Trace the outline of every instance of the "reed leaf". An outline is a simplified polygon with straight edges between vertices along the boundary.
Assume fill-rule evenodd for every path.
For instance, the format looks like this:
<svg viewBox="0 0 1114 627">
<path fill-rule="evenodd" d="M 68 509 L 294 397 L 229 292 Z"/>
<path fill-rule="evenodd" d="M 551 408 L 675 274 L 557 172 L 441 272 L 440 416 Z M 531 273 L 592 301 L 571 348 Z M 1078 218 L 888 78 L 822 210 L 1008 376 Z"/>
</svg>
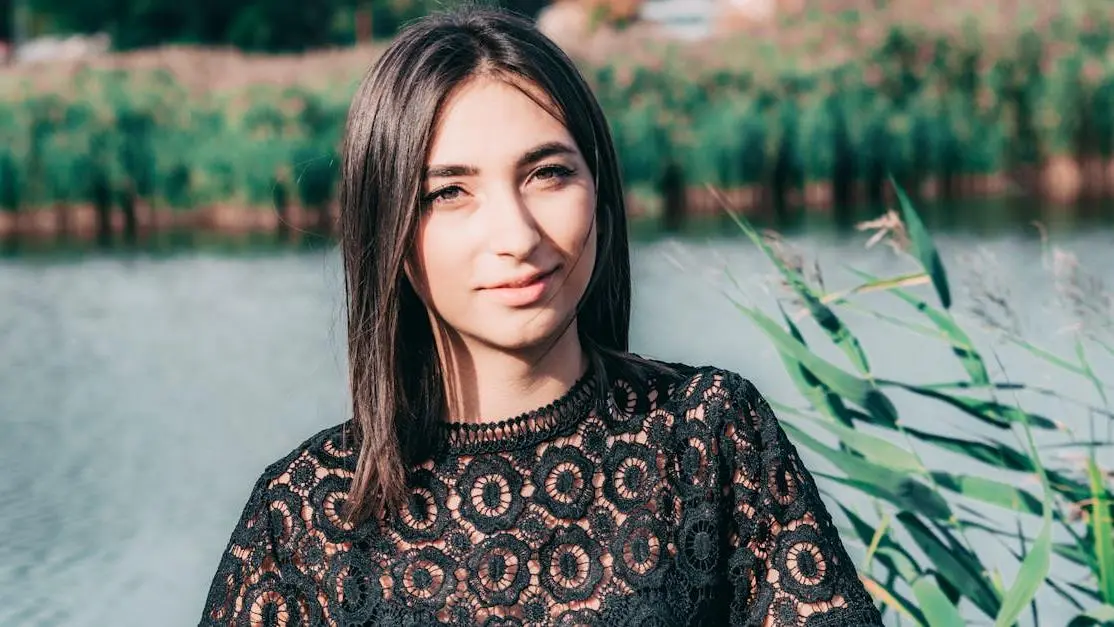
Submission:
<svg viewBox="0 0 1114 627">
<path fill-rule="evenodd" d="M 825 458 L 848 476 L 840 477 L 818 472 L 813 473 L 843 484 L 852 486 L 866 493 L 889 502 L 903 509 L 914 510 L 933 518 L 948 520 L 953 515 L 947 502 L 912 474 L 874 463 L 843 451 L 831 448 L 818 441 L 806 432 L 788 423 L 783 423 L 783 427 L 793 439 Z"/>
<path fill-rule="evenodd" d="M 874 531 L 872 538 L 867 548 L 864 560 L 864 570 L 869 570 L 874 554 L 877 550 L 881 541 L 887 534 L 891 520 L 891 514 L 887 513 L 883 516 L 879 525 Z"/>
<path fill-rule="evenodd" d="M 860 294 L 882 291 L 890 291 L 901 287 L 921 285 L 930 283 L 930 278 L 923 272 L 918 272 L 886 278 L 871 278 L 866 282 L 848 290 L 828 293 L 821 298 L 822 302 L 828 305 L 837 305 L 849 302 L 849 297 Z M 865 273 L 850 267 L 850 270 L 865 278 L 871 276 Z"/>
<path fill-rule="evenodd" d="M 949 541 L 944 542 L 916 516 L 909 512 L 899 512 L 897 517 L 915 542 L 935 566 L 939 576 L 947 580 L 964 596 L 972 600 L 979 609 L 991 616 L 997 615 L 1001 602 L 999 595 L 984 573 L 985 569 L 976 556 L 960 546 L 945 529 L 937 531 Z"/>
<path fill-rule="evenodd" d="M 913 473 L 922 473 L 924 469 L 920 461 L 910 452 L 886 440 L 838 423 L 819 420 L 813 420 L 813 424 L 830 432 L 838 437 L 840 441 L 856 451 L 862 454 L 869 460 L 898 472 Z"/>
<path fill-rule="evenodd" d="M 1061 557 L 1078 565 L 1085 567 L 1095 573 L 1097 573 L 1099 569 L 1098 561 L 1090 551 L 1091 547 L 1079 543 L 1071 544 L 1055 543 L 1052 548 L 1053 552 Z"/>
<path fill-rule="evenodd" d="M 896 573 L 907 582 L 915 580 L 920 574 L 916 561 L 908 551 L 893 540 L 888 533 L 882 533 L 874 553 L 876 560 L 890 571 Z M 864 545 L 873 544 L 876 533 L 876 529 L 872 527 L 852 510 L 837 501 L 836 503 L 851 523 L 853 531 Z"/>
<path fill-rule="evenodd" d="M 1007 335 L 1004 339 L 1029 352 L 1035 356 L 1047 362 L 1060 368 L 1081 376 L 1087 376 L 1087 371 L 1082 367 L 1076 364 L 1071 363 L 1056 355 L 1023 339 Z"/>
<path fill-rule="evenodd" d="M 912 585 L 912 589 L 918 601 L 929 627 L 961 627 L 965 624 L 955 605 L 949 600 L 930 576 L 922 576 Z"/>
<path fill-rule="evenodd" d="M 995 627 L 1008 627 L 1013 624 L 1023 611 L 1029 605 L 1047 576 L 1050 567 L 1051 549 L 1051 503 L 1046 500 L 1043 520 L 1041 530 L 1031 548 L 1022 563 L 1015 582 L 1005 594 L 1001 607 L 995 619 Z"/>
<path fill-rule="evenodd" d="M 978 476 L 956 474 L 939 471 L 935 471 L 930 474 L 937 485 L 972 499 L 1022 513 L 1039 514 L 1043 511 L 1041 501 L 1025 490 L 1008 484 Z"/>
<path fill-rule="evenodd" d="M 841 397 L 826 386 L 811 372 L 802 364 L 784 351 L 778 351 L 779 356 L 795 386 L 805 399 L 809 401 L 813 407 L 827 415 L 834 420 L 847 425 L 852 425 L 852 419 Z M 791 336 L 803 346 L 807 346 L 805 339 L 791 319 L 781 310 L 782 315 Z"/>
<path fill-rule="evenodd" d="M 913 296 L 907 291 L 895 285 L 888 291 L 916 309 L 929 319 L 951 343 L 953 352 L 959 359 L 971 378 L 972 382 L 978 385 L 989 385 L 990 381 L 987 369 L 972 340 L 954 320 L 950 315 Z M 857 274 L 861 277 L 873 281 L 880 281 L 877 277 L 852 269 Z"/>
<path fill-rule="evenodd" d="M 1105 387 L 1098 377 L 1095 373 L 1088 359 L 1080 337 L 1077 333 L 1075 337 L 1075 350 L 1084 375 L 1092 384 L 1100 396 L 1104 405 L 1108 406 L 1109 402 L 1105 391 Z"/>
<path fill-rule="evenodd" d="M 913 255 L 919 262 L 931 279 L 942 305 L 945 309 L 949 309 L 951 305 L 951 296 L 945 269 L 931 237 L 905 193 L 891 174 L 889 178 L 898 198 L 903 220 L 909 235 Z"/>
<path fill-rule="evenodd" d="M 867 575 L 861 575 L 860 578 L 865 587 L 872 597 L 881 600 L 883 604 L 890 607 L 917 626 L 924 627 L 929 624 L 924 614 L 917 606 L 894 590 L 892 586 L 886 585 Z"/>
<path fill-rule="evenodd" d="M 1103 481 L 1102 474 L 1093 457 L 1087 459 L 1087 468 L 1092 504 L 1090 525 L 1094 541 L 1093 554 L 1098 568 L 1096 573 L 1102 598 L 1105 603 L 1114 605 L 1114 531 L 1112 527 L 1110 505 L 1107 491 Z"/>
<path fill-rule="evenodd" d="M 935 388 L 918 385 L 913 385 L 887 380 L 879 380 L 878 385 L 894 386 L 922 396 L 941 401 L 989 425 L 1004 429 L 1014 424 L 1029 424 L 1034 427 L 1049 430 L 1062 430 L 1064 425 L 1045 417 L 1023 411 L 1015 406 L 956 394 L 946 394 Z"/>
<path fill-rule="evenodd" d="M 1085 585 L 1074 582 L 1069 582 L 1067 585 L 1076 591 L 1090 599 L 1096 602 L 1102 603 L 1101 593 L 1092 585 Z"/>
<path fill-rule="evenodd" d="M 783 329 L 773 320 L 757 309 L 748 308 L 736 302 L 736 307 L 749 318 L 772 340 L 779 351 L 784 352 L 807 368 L 815 377 L 834 392 L 846 399 L 860 406 L 881 424 L 894 425 L 897 420 L 897 412 L 891 401 L 870 382 L 859 378 L 837 367 L 817 356 Z"/>
<path fill-rule="evenodd" d="M 820 295 L 807 284 L 799 272 L 789 266 L 775 253 L 754 228 L 745 218 L 728 208 L 729 204 L 713 189 L 713 193 L 735 223 L 747 236 L 768 258 L 799 298 L 803 300 L 815 320 L 828 335 L 836 346 L 846 354 L 854 366 L 863 374 L 869 374 L 870 370 L 866 355 L 859 341 L 839 318 L 832 309 L 823 303 Z"/>
<path fill-rule="evenodd" d="M 1088 611 L 1075 617 L 1069 622 L 1067 627 L 1090 627 L 1098 625 L 1103 626 L 1108 626 L 1114 623 L 1114 606 L 1109 604 L 1105 604 Z"/>
<path fill-rule="evenodd" d="M 906 427 L 907 432 L 921 440 L 964 455 L 970 458 L 994 467 L 1022 472 L 1039 473 L 1039 466 L 1034 459 L 1018 450 L 1001 443 L 989 443 L 966 440 L 933 434 Z M 1048 477 L 1054 489 L 1072 500 L 1080 500 L 1087 497 L 1088 489 L 1084 484 L 1056 471 L 1047 471 Z"/>
<path fill-rule="evenodd" d="M 921 440 L 961 454 L 967 457 L 995 467 L 1024 472 L 1036 472 L 1036 467 L 1030 458 L 1019 450 L 997 442 L 992 443 L 961 439 L 930 433 L 907 427 L 906 431 Z"/>
</svg>

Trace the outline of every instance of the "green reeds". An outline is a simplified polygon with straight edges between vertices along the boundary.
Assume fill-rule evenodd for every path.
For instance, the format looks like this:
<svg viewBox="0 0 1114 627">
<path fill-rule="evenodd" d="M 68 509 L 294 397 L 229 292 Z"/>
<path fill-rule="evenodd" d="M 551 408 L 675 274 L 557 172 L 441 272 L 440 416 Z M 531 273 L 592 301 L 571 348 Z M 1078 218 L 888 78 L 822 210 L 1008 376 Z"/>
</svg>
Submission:
<svg viewBox="0 0 1114 627">
<path fill-rule="evenodd" d="M 1095 372 L 1085 350 L 1090 335 L 1079 329 L 1075 356 L 1059 356 L 1005 329 L 1006 337 L 1048 367 L 1077 376 L 1100 399 L 1096 405 L 1014 379 L 994 348 L 977 346 L 953 312 L 955 302 L 945 266 L 929 234 L 903 191 L 894 184 L 901 211 L 875 222 L 906 262 L 905 272 L 880 278 L 852 269 L 862 282 L 848 289 L 828 292 L 811 282 L 745 219 L 731 212 L 732 218 L 773 264 L 798 312 L 781 306 L 781 321 L 736 300 L 735 305 L 773 343 L 794 385 L 808 404 L 804 409 L 775 402 L 789 436 L 836 468 L 837 474 L 813 473 L 873 504 L 871 511 L 860 511 L 841 498 L 837 505 L 850 522 L 844 537 L 867 548 L 859 571 L 868 588 L 885 610 L 899 613 L 902 623 L 929 626 L 991 622 L 1002 627 L 1016 624 L 1031 611 L 1031 624 L 1042 624 L 1036 599 L 1044 590 L 1056 605 L 1070 604 L 1077 614 L 1070 625 L 1105 624 L 1114 614 L 1114 541 L 1111 519 L 1111 471 L 1098 463 L 1100 450 L 1108 454 L 1114 441 L 1101 439 L 1093 424 L 1084 439 L 1080 432 L 1091 421 L 1114 422 L 1106 394 L 1111 385 Z M 875 370 L 846 318 L 863 316 L 889 324 L 894 333 L 911 333 L 939 341 L 955 357 L 967 377 L 958 381 L 931 384 L 883 379 Z M 959 430 L 966 419 L 974 431 L 991 434 L 979 439 L 953 432 L 924 430 L 910 426 L 891 397 L 907 393 L 951 417 Z M 968 537 L 976 532 L 1000 539 L 1016 560 L 1016 573 L 1009 582 L 1000 574 L 1015 568 L 991 562 Z M 1067 444 L 1087 452 L 1082 463 L 1047 456 L 1048 445 L 1038 447 L 1035 432 L 1069 439 Z M 820 336 L 842 352 L 842 364 L 824 358 L 804 341 L 803 323 L 815 324 Z M 910 319 L 880 312 L 862 302 L 867 295 L 888 294 L 909 307 Z M 1027 411 L 1024 399 L 1035 395 L 1058 397 L 1065 413 L 1052 419 Z M 1088 574 L 1084 578 L 1064 575 L 1054 564 L 1067 564 Z M 954 464 L 940 462 L 961 455 L 971 470 L 957 471 Z M 1022 533 L 1039 520 L 1035 536 Z M 821 434 L 835 440 L 835 446 L 821 441 Z M 1096 336 L 1096 346 L 1110 347 Z"/>
</svg>

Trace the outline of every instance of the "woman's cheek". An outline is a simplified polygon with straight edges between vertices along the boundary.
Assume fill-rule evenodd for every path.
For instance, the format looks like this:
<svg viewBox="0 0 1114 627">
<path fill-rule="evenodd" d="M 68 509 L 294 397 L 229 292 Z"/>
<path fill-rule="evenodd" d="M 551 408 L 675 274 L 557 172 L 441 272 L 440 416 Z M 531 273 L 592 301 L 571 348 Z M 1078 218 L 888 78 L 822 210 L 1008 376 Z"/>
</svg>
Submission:
<svg viewBox="0 0 1114 627">
<path fill-rule="evenodd" d="M 419 274 L 427 303 L 437 308 L 444 304 L 449 291 L 464 289 L 467 284 L 466 265 L 459 252 L 460 236 L 453 238 L 453 228 L 440 216 L 431 216 L 424 219 L 419 229 L 418 244 L 417 251 L 420 265 Z"/>
<path fill-rule="evenodd" d="M 543 228 L 558 246 L 567 253 L 576 254 L 584 248 L 595 220 L 595 204 L 594 193 L 590 190 L 577 186 L 569 189 L 546 203 L 542 215 L 545 221 Z"/>
</svg>

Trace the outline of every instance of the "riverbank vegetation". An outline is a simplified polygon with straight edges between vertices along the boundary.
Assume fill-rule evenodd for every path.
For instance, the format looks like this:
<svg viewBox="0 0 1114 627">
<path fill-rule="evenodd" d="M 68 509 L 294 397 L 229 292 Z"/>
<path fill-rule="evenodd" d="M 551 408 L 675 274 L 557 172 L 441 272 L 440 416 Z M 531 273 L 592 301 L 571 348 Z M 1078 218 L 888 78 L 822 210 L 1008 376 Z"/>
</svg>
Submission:
<svg viewBox="0 0 1114 627">
<path fill-rule="evenodd" d="M 634 214 L 657 216 L 670 228 L 690 216 L 716 213 L 717 204 L 705 185 L 715 185 L 735 208 L 756 218 L 787 221 L 808 211 L 832 212 L 847 225 L 857 218 L 853 208 L 889 199 L 884 181 L 892 173 L 916 199 L 1004 195 L 1039 196 L 1060 204 L 1114 195 L 1114 7 L 1101 0 L 1049 3 L 997 0 L 959 11 L 937 10 L 923 0 L 891 0 L 866 9 L 831 0 L 811 3 L 773 25 L 685 44 L 648 36 L 640 28 L 596 38 L 574 53 L 593 85 L 612 123 Z M 348 103 L 359 77 L 381 47 L 372 45 L 281 57 L 174 48 L 128 53 L 86 63 L 6 69 L 0 77 L 0 233 L 76 232 L 107 238 L 117 231 L 132 239 L 147 228 L 212 228 L 225 230 L 330 229 L 338 141 Z"/>
</svg>

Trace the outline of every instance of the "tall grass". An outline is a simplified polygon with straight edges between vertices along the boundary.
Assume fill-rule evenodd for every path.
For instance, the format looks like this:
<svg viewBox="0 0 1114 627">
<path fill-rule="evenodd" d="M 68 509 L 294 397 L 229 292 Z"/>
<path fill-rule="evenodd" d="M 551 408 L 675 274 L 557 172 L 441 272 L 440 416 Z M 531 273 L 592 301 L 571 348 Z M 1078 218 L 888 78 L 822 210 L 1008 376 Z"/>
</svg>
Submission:
<svg viewBox="0 0 1114 627">
<path fill-rule="evenodd" d="M 799 15 L 774 30 L 684 46 L 634 40 L 600 59 L 585 53 L 579 60 L 611 122 L 626 182 L 640 189 L 657 186 L 667 163 L 679 163 L 689 184 L 736 188 L 779 181 L 793 189 L 836 179 L 877 192 L 889 171 L 909 186 L 921 179 L 973 180 L 1062 157 L 1089 163 L 1088 176 L 1114 194 L 1114 11 L 1106 0 L 1076 0 L 1068 5 L 1028 0 L 994 2 L 1033 9 L 1033 13 L 990 13 L 977 7 L 938 9 L 922 0 L 891 0 L 874 9 L 833 6 Z M 75 70 L 62 81 L 23 81 L 18 74 L 0 74 L 0 207 L 10 210 L 92 201 L 93 190 L 106 181 L 113 189 L 132 188 L 149 203 L 184 209 L 217 203 L 270 208 L 275 186 L 295 186 L 309 175 L 327 181 L 349 99 L 373 52 L 337 56 L 327 85 L 315 76 L 285 76 L 278 87 L 275 68 L 253 73 L 249 64 L 236 65 L 243 85 L 188 89 L 189 71 Z M 310 204 L 322 204 L 316 179 L 306 189 L 285 190 Z"/>
<path fill-rule="evenodd" d="M 908 199 L 895 184 L 900 209 L 866 226 L 878 230 L 871 243 L 886 239 L 906 260 L 907 270 L 880 278 L 852 268 L 862 282 L 844 290 L 826 291 L 781 250 L 777 240 L 759 233 L 747 220 L 729 211 L 741 230 L 763 251 L 782 279 L 790 302 L 779 305 L 781 320 L 733 299 L 738 309 L 772 341 L 792 381 L 807 403 L 804 409 L 776 402 L 789 436 L 839 470 L 836 474 L 814 473 L 845 492 L 849 489 L 873 506 L 870 511 L 857 510 L 844 498 L 835 502 L 850 523 L 843 536 L 867 548 L 859 574 L 876 600 L 904 624 L 936 626 L 971 624 L 1013 625 L 1030 613 L 1033 624 L 1041 624 L 1038 596 L 1072 610 L 1071 627 L 1114 623 L 1114 538 L 1111 520 L 1111 471 L 1098 461 L 1110 452 L 1110 383 L 1097 375 L 1088 355 L 1095 349 L 1114 355 L 1102 329 L 1114 315 L 1114 301 L 1096 279 L 1082 280 L 1081 270 L 1064 252 L 1049 256 L 1063 300 L 1090 322 L 1074 328 L 1075 353 L 1061 356 L 1018 335 L 1014 329 L 999 324 L 1001 336 L 1049 368 L 1080 379 L 1097 399 L 1093 404 L 1015 378 L 994 347 L 977 346 L 954 311 L 956 299 L 941 255 Z M 888 379 L 872 369 L 870 358 L 845 320 L 850 315 L 864 315 L 900 333 L 939 341 L 966 374 L 961 380 L 929 383 Z M 910 395 L 955 418 L 953 429 L 913 428 L 890 396 Z M 972 535 L 999 539 L 1016 561 L 1013 566 L 992 562 Z M 1049 418 L 1027 410 L 1024 399 L 1035 396 L 1057 398 L 1066 413 Z M 841 353 L 843 364 L 825 358 L 805 341 L 805 322 Z M 863 303 L 867 295 L 891 297 L 908 307 L 909 317 L 895 316 Z M 1048 455 L 1052 446 L 1035 443 L 1047 434 L 1068 439 L 1054 448 L 1079 452 L 1073 462 Z M 1051 566 L 1062 562 L 1085 577 L 1072 577 Z M 977 440 L 956 432 L 969 430 L 993 433 Z M 964 463 L 939 465 L 957 454 Z"/>
<path fill-rule="evenodd" d="M 272 207 L 276 188 L 297 198 L 304 206 L 316 208 L 330 201 L 335 171 L 334 153 L 342 131 L 349 89 L 345 86 L 343 95 L 294 87 L 255 86 L 238 93 L 191 94 L 170 73 L 79 70 L 73 77 L 74 90 L 66 93 L 28 92 L 21 98 L 0 103 L 0 209 L 12 210 L 94 202 L 99 182 L 114 190 L 129 189 L 148 204 L 182 211 L 222 202 L 247 207 Z"/>
</svg>

